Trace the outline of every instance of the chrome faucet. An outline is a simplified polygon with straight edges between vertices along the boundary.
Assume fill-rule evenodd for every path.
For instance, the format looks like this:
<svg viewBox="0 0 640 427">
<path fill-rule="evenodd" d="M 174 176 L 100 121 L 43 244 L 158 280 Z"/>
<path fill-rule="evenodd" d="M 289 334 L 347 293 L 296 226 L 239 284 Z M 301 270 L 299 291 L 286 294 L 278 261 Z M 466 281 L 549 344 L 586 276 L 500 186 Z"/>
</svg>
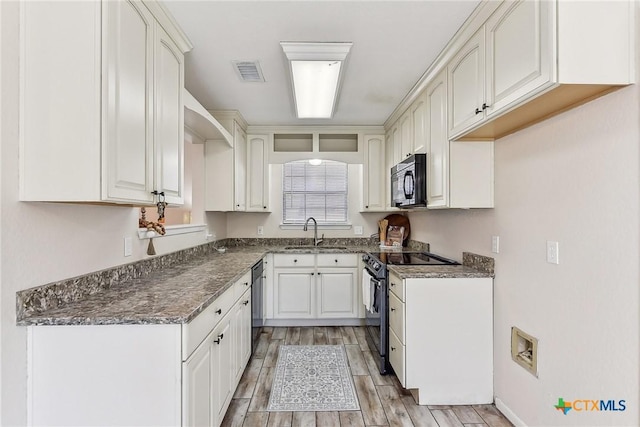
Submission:
<svg viewBox="0 0 640 427">
<path fill-rule="evenodd" d="M 323 238 L 319 239 L 318 240 L 317 233 L 317 222 L 314 217 L 309 217 L 306 221 L 303 228 L 303 232 L 308 230 L 308 224 L 310 220 L 312 220 L 314 224 L 314 246 L 318 246 L 319 244 L 323 242 Z M 323 236 L 321 237 L 324 237 L 324 233 Z"/>
</svg>

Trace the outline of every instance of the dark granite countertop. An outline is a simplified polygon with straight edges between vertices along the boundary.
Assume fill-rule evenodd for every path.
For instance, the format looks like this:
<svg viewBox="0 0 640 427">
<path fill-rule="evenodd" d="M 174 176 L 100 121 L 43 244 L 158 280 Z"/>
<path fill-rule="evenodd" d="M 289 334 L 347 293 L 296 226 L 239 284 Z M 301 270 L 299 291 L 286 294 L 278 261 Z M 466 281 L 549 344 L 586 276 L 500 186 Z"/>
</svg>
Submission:
<svg viewBox="0 0 640 427">
<path fill-rule="evenodd" d="M 208 247 L 204 253 L 175 262 L 168 267 L 153 269 L 146 275 L 126 277 L 113 285 L 107 284 L 93 285 L 95 279 L 85 277 L 70 279 L 60 287 L 61 282 L 19 292 L 18 304 L 19 308 L 18 325 L 99 325 L 122 324 L 181 324 L 188 323 L 245 274 L 250 271 L 251 267 L 268 253 L 359 253 L 380 251 L 380 247 L 369 245 L 332 244 L 328 247 L 297 247 L 293 249 L 275 245 L 261 246 L 237 242 L 227 248 L 225 253 L 218 253 L 214 247 Z M 389 269 L 403 278 L 416 277 L 493 277 L 489 273 L 462 266 L 389 266 Z M 84 289 L 77 290 L 80 286 L 96 288 L 83 294 Z M 65 292 L 79 294 L 65 300 Z M 85 285 L 77 285 L 84 280 Z M 105 272 L 98 272 L 96 277 Z"/>
<path fill-rule="evenodd" d="M 424 266 L 416 265 L 412 266 L 388 265 L 388 270 L 396 274 L 400 279 L 417 278 L 489 278 L 494 277 L 492 273 L 461 265 L 440 265 Z"/>
</svg>

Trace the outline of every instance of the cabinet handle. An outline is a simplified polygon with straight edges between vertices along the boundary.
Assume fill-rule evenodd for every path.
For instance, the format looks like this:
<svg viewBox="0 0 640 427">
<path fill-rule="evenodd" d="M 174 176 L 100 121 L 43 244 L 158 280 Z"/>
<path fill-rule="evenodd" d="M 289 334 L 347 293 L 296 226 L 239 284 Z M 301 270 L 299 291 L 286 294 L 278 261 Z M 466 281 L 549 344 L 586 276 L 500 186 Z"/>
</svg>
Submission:
<svg viewBox="0 0 640 427">
<path fill-rule="evenodd" d="M 393 312 L 394 310 L 395 312 L 395 308 L 394 308 L 389 309 Z"/>
<path fill-rule="evenodd" d="M 244 282 L 244 285 L 247 286 L 250 284 L 248 282 Z"/>
<path fill-rule="evenodd" d="M 412 154 L 408 153 L 407 152 L 406 157 L 410 157 L 411 155 Z"/>
<path fill-rule="evenodd" d="M 483 111 L 487 109 L 488 108 L 490 107 L 485 103 L 483 103 L 482 108 Z"/>
<path fill-rule="evenodd" d="M 164 191 L 159 192 L 156 190 L 155 190 L 151 192 L 151 194 L 156 195 L 165 196 L 165 195 Z"/>
<path fill-rule="evenodd" d="M 246 305 L 248 304 L 249 300 L 245 300 L 243 303 L 243 305 L 247 306 Z"/>
<path fill-rule="evenodd" d="M 395 347 L 391 347 L 391 351 L 395 351 Z"/>
<path fill-rule="evenodd" d="M 297 261 L 297 259 L 294 259 L 294 263 L 298 262 Z"/>
<path fill-rule="evenodd" d="M 370 207 L 368 205 L 364 207 L 367 209 Z"/>
<path fill-rule="evenodd" d="M 477 109 L 476 107 L 475 112 L 476 115 L 482 113 L 483 110 L 482 110 L 478 108 Z"/>
<path fill-rule="evenodd" d="M 263 209 L 267 209 L 267 206 L 263 206 Z"/>
<path fill-rule="evenodd" d="M 392 287 L 396 286 L 392 281 L 390 284 L 391 288 Z"/>
<path fill-rule="evenodd" d="M 223 339 L 224 334 L 220 334 L 219 336 L 218 334 L 218 339 L 217 339 L 213 341 L 217 344 L 219 344 L 222 339 Z"/>
<path fill-rule="evenodd" d="M 223 310 L 219 309 L 214 312 L 219 315 L 223 312 L 221 311 Z"/>
<path fill-rule="evenodd" d="M 319 275 L 321 275 L 321 272 L 316 273 Z"/>
<path fill-rule="evenodd" d="M 338 259 L 335 259 L 335 262 L 338 263 Z"/>
<path fill-rule="evenodd" d="M 312 276 L 316 274 L 313 272 L 309 274 L 313 275 Z"/>
</svg>

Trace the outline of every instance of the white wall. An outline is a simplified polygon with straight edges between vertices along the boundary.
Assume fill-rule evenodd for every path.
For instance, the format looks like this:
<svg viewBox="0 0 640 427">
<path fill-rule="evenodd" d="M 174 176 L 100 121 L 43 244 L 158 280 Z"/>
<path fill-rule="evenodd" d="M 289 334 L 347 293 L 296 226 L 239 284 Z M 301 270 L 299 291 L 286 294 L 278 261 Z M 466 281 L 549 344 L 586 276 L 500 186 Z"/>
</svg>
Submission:
<svg viewBox="0 0 640 427">
<path fill-rule="evenodd" d="M 271 164 L 270 169 L 270 201 L 271 213 L 228 213 L 227 218 L 227 227 L 228 235 L 232 237 L 257 237 L 257 227 L 261 224 L 264 228 L 264 237 L 294 238 L 305 237 L 313 237 L 313 230 L 305 232 L 301 229 L 291 230 L 284 230 L 280 228 L 282 221 L 282 164 Z M 349 190 L 349 200 L 348 213 L 351 224 L 363 226 L 364 231 L 362 236 L 356 236 L 353 229 L 345 230 L 319 230 L 319 237 L 323 232 L 326 237 L 367 237 L 378 231 L 377 221 L 385 217 L 387 213 L 360 213 L 362 189 L 362 165 L 350 164 L 348 168 Z"/>
<path fill-rule="evenodd" d="M 19 109 L 18 2 L 0 2 L 1 80 L 2 94 L 0 107 L 2 127 L 0 137 L 1 161 L 0 252 L 2 269 L 0 275 L 0 340 L 1 414 L 0 425 L 24 425 L 26 421 L 26 328 L 15 326 L 15 293 L 19 290 L 146 258 L 147 241 L 139 241 L 136 234 L 138 213 L 136 208 L 105 206 L 18 202 L 18 165 Z M 155 239 L 154 244 L 158 254 L 166 253 L 204 243 L 204 232 Z M 226 236 L 226 219 L 224 214 L 212 214 L 205 217 L 212 222 L 208 227 L 220 237 Z M 123 240 L 124 236 L 132 236 L 134 244 L 132 257 L 123 257 Z"/>
<path fill-rule="evenodd" d="M 495 347 L 495 395 L 523 421 L 530 426 L 591 425 L 640 425 L 639 407 L 640 325 L 639 285 L 640 189 L 640 99 L 638 86 L 631 86 L 497 141 L 495 145 L 495 210 L 425 212 L 409 214 L 415 239 L 429 241 L 434 252 L 460 259 L 463 250 L 494 256 L 496 260 L 494 323 Z M 539 339 L 538 379 L 528 373 L 510 359 L 510 329 L 515 325 Z M 553 407 L 561 396 L 568 402 L 577 399 L 626 399 L 626 412 L 571 412 L 565 416 Z M 548 264 L 545 260 L 546 240 L 559 241 L 559 265 Z M 491 235 L 500 236 L 500 254 L 491 254 Z"/>
</svg>

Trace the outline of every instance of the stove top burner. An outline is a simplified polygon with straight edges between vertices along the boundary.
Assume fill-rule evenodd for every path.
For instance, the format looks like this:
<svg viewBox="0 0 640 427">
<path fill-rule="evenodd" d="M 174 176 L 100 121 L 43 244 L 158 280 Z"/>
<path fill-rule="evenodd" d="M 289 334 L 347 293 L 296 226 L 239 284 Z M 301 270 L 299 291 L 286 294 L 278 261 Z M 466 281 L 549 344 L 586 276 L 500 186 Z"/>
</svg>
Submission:
<svg viewBox="0 0 640 427">
<path fill-rule="evenodd" d="M 459 265 L 459 262 L 426 252 L 375 252 L 370 254 L 379 260 L 384 264 L 391 265 Z"/>
</svg>

